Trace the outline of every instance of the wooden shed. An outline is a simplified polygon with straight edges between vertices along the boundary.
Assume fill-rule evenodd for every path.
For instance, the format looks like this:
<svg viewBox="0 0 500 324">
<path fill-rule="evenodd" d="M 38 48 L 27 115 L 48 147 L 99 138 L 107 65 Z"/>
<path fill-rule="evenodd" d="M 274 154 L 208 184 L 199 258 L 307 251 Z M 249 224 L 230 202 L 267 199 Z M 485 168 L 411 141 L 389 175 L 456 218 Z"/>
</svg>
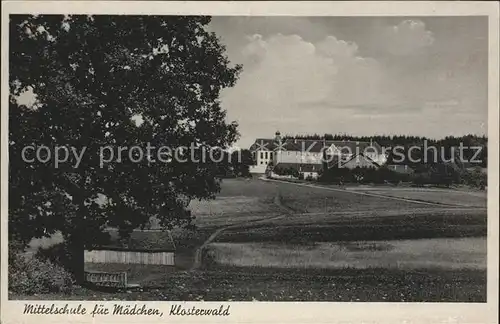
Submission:
<svg viewBox="0 0 500 324">
<path fill-rule="evenodd" d="M 134 230 L 127 239 L 120 238 L 118 231 L 110 229 L 109 233 L 111 238 L 109 244 L 97 247 L 91 250 L 84 251 L 85 265 L 85 271 L 88 273 L 101 273 L 112 274 L 125 273 L 126 281 L 133 284 L 140 284 L 147 278 L 151 279 L 157 275 L 164 274 L 175 269 L 175 245 L 169 231 L 153 230 Z"/>
</svg>

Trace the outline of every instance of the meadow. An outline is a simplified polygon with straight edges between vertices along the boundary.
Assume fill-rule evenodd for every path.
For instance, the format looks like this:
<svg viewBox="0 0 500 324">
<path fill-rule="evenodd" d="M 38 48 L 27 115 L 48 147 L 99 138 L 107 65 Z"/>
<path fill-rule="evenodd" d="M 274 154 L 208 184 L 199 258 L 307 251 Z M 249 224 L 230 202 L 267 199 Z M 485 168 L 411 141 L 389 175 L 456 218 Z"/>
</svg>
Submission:
<svg viewBox="0 0 500 324">
<path fill-rule="evenodd" d="M 76 290 L 71 295 L 49 294 L 36 297 L 48 300 L 79 300 L 178 301 L 324 301 L 347 302 L 486 302 L 486 270 L 449 270 L 445 271 L 436 269 L 420 270 L 396 270 L 380 268 L 366 269 L 316 270 L 265 268 L 248 268 L 224 267 L 211 270 L 165 274 L 161 280 L 156 280 L 143 289 L 130 289 L 115 291 L 99 291 L 82 288 Z M 21 299 L 32 300 L 34 296 L 25 296 L 9 293 L 9 299 Z"/>
<path fill-rule="evenodd" d="M 486 238 L 453 238 L 449 239 L 439 238 L 424 240 L 364 241 L 346 242 L 316 242 L 309 244 L 295 244 L 262 242 L 252 243 L 213 243 L 206 252 L 207 258 L 211 258 L 210 263 L 224 266 L 247 267 L 258 267 L 312 269 L 361 269 L 380 268 L 405 270 L 434 269 L 486 269 Z"/>
<path fill-rule="evenodd" d="M 193 201 L 189 206 L 195 219 L 195 230 L 175 229 L 172 233 L 177 245 L 176 260 L 177 271 L 149 270 L 137 270 L 142 288 L 123 291 L 89 291 L 82 286 L 63 299 L 112 300 L 206 300 L 319 301 L 467 301 L 484 302 L 486 298 L 486 248 L 487 216 L 482 193 L 460 193 L 444 190 L 440 192 L 392 188 L 362 188 L 339 190 L 329 190 L 288 183 L 264 181 L 257 179 L 227 179 L 222 182 L 221 191 L 213 201 Z M 200 268 L 192 268 L 197 255 L 201 255 Z M 361 192 L 376 192 L 382 196 L 356 194 L 357 189 Z M 62 299 L 57 293 L 42 297 L 46 299 Z M 14 299 L 23 299 L 27 296 L 9 296 Z M 468 207 L 459 206 L 465 202 Z"/>
<path fill-rule="evenodd" d="M 485 191 L 459 190 L 451 190 L 431 188 L 378 188 L 368 189 L 368 190 L 360 188 L 359 190 L 367 192 L 381 194 L 390 197 L 394 197 L 412 199 L 448 205 L 454 205 L 466 207 L 470 207 L 487 208 L 487 195 Z"/>
<path fill-rule="evenodd" d="M 238 226 L 233 225 L 222 231 L 205 249 L 203 256 L 203 270 L 210 273 L 241 273 L 237 279 L 231 280 L 236 275 L 228 275 L 228 279 L 234 287 L 240 287 L 242 278 L 255 277 L 260 284 L 275 287 L 284 295 L 268 294 L 261 295 L 261 300 L 437 301 L 485 301 L 487 212 L 485 208 L 485 195 L 480 192 L 473 193 L 448 190 L 423 190 L 415 188 L 357 188 L 360 193 L 374 193 L 381 196 L 364 195 L 352 190 L 331 190 L 282 182 L 271 182 L 252 180 L 248 186 L 260 186 L 265 189 L 252 192 L 259 197 L 275 194 L 282 209 L 282 217 L 254 222 L 243 222 Z M 293 288 L 285 288 L 275 280 L 277 272 L 282 279 L 293 273 L 300 278 Z M 323 287 L 319 296 L 315 282 L 318 271 L 335 282 L 333 286 Z M 237 182 L 226 182 L 226 198 L 238 187 Z M 371 291 L 375 286 L 381 290 L 381 294 Z M 370 293 L 360 291 L 363 284 Z"/>
<path fill-rule="evenodd" d="M 258 224 L 251 224 L 226 230 L 218 236 L 217 242 L 283 242 L 298 243 L 336 241 L 379 240 L 392 240 L 467 237 L 482 237 L 487 235 L 487 216 L 485 210 L 442 209 L 422 208 L 423 209 L 365 211 L 357 213 L 331 213 L 297 214 L 288 215 L 281 219 Z"/>
</svg>

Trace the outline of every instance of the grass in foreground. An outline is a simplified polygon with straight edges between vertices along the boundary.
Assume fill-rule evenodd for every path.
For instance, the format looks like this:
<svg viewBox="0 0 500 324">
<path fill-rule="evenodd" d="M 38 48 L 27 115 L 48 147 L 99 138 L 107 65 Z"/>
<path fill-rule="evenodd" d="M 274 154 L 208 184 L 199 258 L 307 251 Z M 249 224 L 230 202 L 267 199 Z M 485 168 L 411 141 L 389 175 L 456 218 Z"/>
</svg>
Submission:
<svg viewBox="0 0 500 324">
<path fill-rule="evenodd" d="M 287 270 L 252 268 L 222 268 L 207 271 L 181 272 L 169 275 L 149 289 L 134 291 L 104 292 L 79 288 L 71 295 L 49 294 L 34 296 L 24 296 L 9 294 L 9 299 L 48 300 L 124 300 L 189 301 L 313 301 L 362 302 L 486 302 L 486 270 L 457 270 L 449 271 L 435 270 L 407 271 L 376 269 L 362 270 L 347 269 L 322 271 L 316 270 L 306 271 L 293 269 Z"/>
</svg>

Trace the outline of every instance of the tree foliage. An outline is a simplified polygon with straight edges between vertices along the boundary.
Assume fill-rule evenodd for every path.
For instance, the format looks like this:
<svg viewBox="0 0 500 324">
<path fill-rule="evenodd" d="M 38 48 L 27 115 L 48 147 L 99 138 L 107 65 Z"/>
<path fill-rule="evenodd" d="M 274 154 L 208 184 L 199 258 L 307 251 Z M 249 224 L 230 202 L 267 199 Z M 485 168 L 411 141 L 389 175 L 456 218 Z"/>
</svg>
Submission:
<svg viewBox="0 0 500 324">
<path fill-rule="evenodd" d="M 75 250 L 91 247 L 106 239 L 103 230 L 106 226 L 118 227 L 124 235 L 133 229 L 144 225 L 154 215 L 164 227 L 189 224 L 192 218 L 185 206 L 188 200 L 210 198 L 220 189 L 216 175 L 217 166 L 209 161 L 197 162 L 172 159 L 167 163 L 143 159 L 134 163 L 124 153 L 120 162 L 115 148 L 137 146 L 145 148 L 148 142 L 153 147 L 167 146 L 171 148 L 194 145 L 200 148 L 227 147 L 237 139 L 237 124 L 226 122 L 226 114 L 218 101 L 220 90 L 235 85 L 241 66 L 230 64 L 216 35 L 207 31 L 205 27 L 210 21 L 210 17 L 155 16 L 10 15 L 10 29 L 9 172 L 9 236 L 23 242 L 59 231 L 63 233 L 65 240 L 75 244 Z M 75 169 L 76 158 L 71 155 L 67 162 L 55 167 L 52 161 L 27 163 L 21 159 L 23 147 L 30 146 L 66 146 L 85 151 L 80 165 Z M 107 145 L 115 149 L 114 160 L 101 166 L 98 152 Z M 22 105 L 18 97 L 31 92 L 35 105 Z M 137 123 L 136 116 L 142 117 L 142 124 Z"/>
</svg>

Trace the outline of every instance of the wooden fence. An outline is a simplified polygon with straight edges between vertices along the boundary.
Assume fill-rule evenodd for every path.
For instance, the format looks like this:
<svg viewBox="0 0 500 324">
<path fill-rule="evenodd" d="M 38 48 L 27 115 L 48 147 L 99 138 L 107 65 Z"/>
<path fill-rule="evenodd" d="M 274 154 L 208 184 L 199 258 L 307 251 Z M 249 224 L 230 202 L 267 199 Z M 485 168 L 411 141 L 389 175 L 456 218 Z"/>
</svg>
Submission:
<svg viewBox="0 0 500 324">
<path fill-rule="evenodd" d="M 127 287 L 127 276 L 126 272 L 107 272 L 89 271 L 85 271 L 85 280 L 90 283 L 95 285 L 102 286 L 110 287 L 123 288 Z"/>
<path fill-rule="evenodd" d="M 174 254 L 173 252 L 147 252 L 125 251 L 101 250 L 93 250 L 91 251 L 85 251 L 85 262 L 90 263 L 108 263 L 131 264 L 165 265 L 175 265 Z"/>
</svg>

